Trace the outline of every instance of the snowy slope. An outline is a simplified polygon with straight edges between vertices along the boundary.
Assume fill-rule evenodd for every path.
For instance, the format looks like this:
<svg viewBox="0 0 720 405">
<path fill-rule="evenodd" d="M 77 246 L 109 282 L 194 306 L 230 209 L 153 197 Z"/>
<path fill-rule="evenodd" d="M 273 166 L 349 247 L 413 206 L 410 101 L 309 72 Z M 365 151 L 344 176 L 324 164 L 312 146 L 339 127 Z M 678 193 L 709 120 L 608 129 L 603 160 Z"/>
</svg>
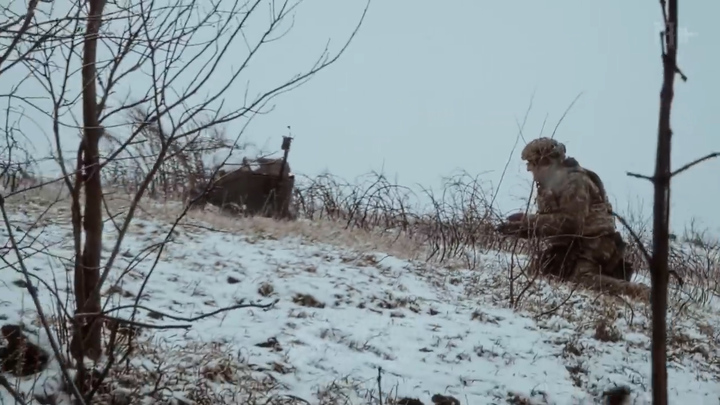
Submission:
<svg viewBox="0 0 720 405">
<path fill-rule="evenodd" d="M 306 403 L 289 401 L 294 397 L 313 403 L 376 404 L 379 388 L 385 398 L 416 397 L 428 405 L 433 394 L 453 395 L 464 404 L 522 403 L 514 397 L 531 398 L 537 404 L 596 403 L 603 391 L 618 385 L 630 385 L 636 403 L 649 403 L 650 375 L 647 307 L 585 292 L 572 292 L 566 287 L 539 282 L 524 293 L 523 303 L 515 312 L 508 307 L 507 254 L 494 251 L 483 255 L 483 271 L 442 268 L 352 246 L 343 247 L 329 239 L 325 244 L 299 236 L 277 237 L 277 232 L 232 228 L 232 219 L 222 219 L 229 227 L 223 231 L 186 224 L 179 227 L 152 272 L 157 250 L 147 249 L 164 241 L 171 223 L 146 216 L 135 220 L 111 275 L 103 296 L 109 299 L 106 309 L 133 303 L 148 275 L 136 321 L 154 325 L 192 325 L 187 329 L 140 329 L 139 349 L 125 378 L 128 393 L 138 386 L 160 403 L 169 403 L 172 397 L 204 403 L 253 403 L 248 397 L 263 399 L 257 403 Z M 672 340 L 669 371 L 671 403 L 718 403 L 720 399 L 717 340 L 718 314 L 689 304 L 681 314 L 672 314 Z M 72 273 L 65 270 L 73 256 L 68 212 L 53 212 L 21 242 L 28 270 L 51 285 L 57 282 L 61 297 L 66 297 Z M 21 281 L 22 275 L 9 266 L 17 259 L 7 248 L 0 278 L 0 316 L 3 324 L 21 322 L 39 335 L 39 344 L 49 350 L 47 335 L 40 329 L 33 303 Z M 24 392 L 53 390 L 60 378 L 56 361 L 38 378 L 17 379 L 5 373 L 6 378 Z M 16 209 L 11 218 L 17 238 L 27 231 L 39 213 Z M 189 322 L 184 320 L 240 303 L 273 304 L 269 309 L 245 308 L 230 310 Z M 56 306 L 48 289 L 37 285 L 46 315 L 51 316 Z M 111 222 L 105 222 L 106 241 L 117 235 Z M 112 312 L 111 316 L 130 318 L 131 308 Z M 616 336 L 608 342 L 597 339 L 609 328 Z M 0 403 L 13 403 L 5 390 L 0 387 Z M 148 255 L 139 264 L 136 255 Z"/>
</svg>

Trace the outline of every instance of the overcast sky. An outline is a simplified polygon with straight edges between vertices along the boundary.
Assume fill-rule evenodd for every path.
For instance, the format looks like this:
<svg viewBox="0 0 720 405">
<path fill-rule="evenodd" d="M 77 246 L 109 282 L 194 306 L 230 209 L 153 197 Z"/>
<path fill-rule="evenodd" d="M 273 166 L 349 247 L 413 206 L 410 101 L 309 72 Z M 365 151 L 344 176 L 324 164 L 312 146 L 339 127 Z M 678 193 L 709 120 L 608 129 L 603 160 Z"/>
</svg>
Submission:
<svg viewBox="0 0 720 405">
<path fill-rule="evenodd" d="M 565 143 L 569 154 L 601 176 L 618 212 L 643 204 L 646 216 L 651 212 L 652 186 L 646 181 L 626 177 L 626 170 L 651 175 L 654 167 L 661 72 L 660 47 L 661 11 L 657 1 L 582 2 L 575 0 L 532 1 L 522 0 L 491 2 L 475 0 L 432 1 L 424 0 L 374 0 L 361 31 L 339 61 L 303 86 L 274 100 L 274 112 L 254 118 L 246 138 L 272 150 L 278 148 L 289 124 L 295 137 L 291 157 L 292 171 L 310 175 L 326 170 L 348 179 L 373 170 L 381 170 L 407 185 L 420 184 L 437 187 L 441 177 L 461 168 L 472 173 L 489 172 L 483 177 L 496 184 L 509 157 L 510 162 L 497 204 L 505 211 L 520 207 L 519 197 L 527 195 L 530 177 L 518 155 L 524 143 L 510 156 L 521 123 L 533 93 L 535 97 L 524 133 L 526 140 L 539 136 L 544 119 L 548 119 L 544 134 L 548 136 L 567 107 L 578 94 L 582 94 L 559 128 L 555 138 Z M 688 83 L 677 82 L 672 123 L 674 131 L 673 162 L 674 168 L 711 151 L 720 151 L 720 98 L 709 96 L 720 92 L 720 59 L 711 38 L 720 38 L 720 3 L 680 1 L 680 66 L 689 78 Z M 349 34 L 360 15 L 365 1 L 307 0 L 297 9 L 292 30 L 252 64 L 250 83 L 281 80 L 287 74 L 307 68 L 330 38 L 335 49 Z M 720 160 L 708 162 L 673 180 L 672 223 L 678 232 L 692 217 L 714 232 L 720 232 L 720 214 L 716 208 L 720 195 Z M 238 62 L 244 48 L 238 45 Z"/>
</svg>

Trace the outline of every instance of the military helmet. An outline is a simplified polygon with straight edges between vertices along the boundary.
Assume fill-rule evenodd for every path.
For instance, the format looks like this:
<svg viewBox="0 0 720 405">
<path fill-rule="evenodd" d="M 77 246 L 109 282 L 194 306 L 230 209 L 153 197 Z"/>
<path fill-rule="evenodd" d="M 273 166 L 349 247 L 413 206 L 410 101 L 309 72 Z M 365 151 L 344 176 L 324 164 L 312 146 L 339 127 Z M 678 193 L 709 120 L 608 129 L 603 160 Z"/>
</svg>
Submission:
<svg viewBox="0 0 720 405">
<path fill-rule="evenodd" d="M 561 160 L 565 159 L 566 148 L 564 144 L 547 137 L 541 137 L 528 143 L 522 151 L 521 156 L 522 159 L 529 162 L 537 162 L 551 160 Z"/>
</svg>

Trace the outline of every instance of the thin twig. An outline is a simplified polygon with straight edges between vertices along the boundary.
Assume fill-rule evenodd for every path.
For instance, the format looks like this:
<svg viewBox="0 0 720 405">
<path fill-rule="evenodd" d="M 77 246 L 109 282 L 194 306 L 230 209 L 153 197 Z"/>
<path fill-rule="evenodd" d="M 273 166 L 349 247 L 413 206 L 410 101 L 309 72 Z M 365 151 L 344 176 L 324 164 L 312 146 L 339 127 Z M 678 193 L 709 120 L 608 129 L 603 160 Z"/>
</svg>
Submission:
<svg viewBox="0 0 720 405">
<path fill-rule="evenodd" d="M 640 250 L 649 266 L 652 262 L 652 256 L 647 250 L 642 241 L 635 231 L 631 228 L 628 222 L 620 215 L 615 212 L 612 212 L 612 215 L 616 217 L 626 229 L 630 234 L 636 244 Z M 681 287 L 684 285 L 684 281 L 675 270 L 669 270 L 669 274 L 673 276 Z"/>
<path fill-rule="evenodd" d="M 715 152 L 707 155 L 703 157 L 697 159 L 687 164 L 676 170 L 671 173 L 671 178 L 693 167 L 694 166 L 703 162 L 720 156 L 720 152 Z"/>
<path fill-rule="evenodd" d="M 15 238 L 12 226 L 9 219 L 5 206 L 5 198 L 0 194 L 0 210 L 10 241 L 12 247 L 16 255 L 26 283 L 28 291 L 38 312 L 38 316 L 50 342 L 53 352 L 58 359 L 62 359 L 62 354 L 58 345 L 52 335 L 52 331 L 48 323 L 36 290 L 32 286 L 32 282 L 29 275 L 29 272 L 25 264 Z M 83 405 L 85 404 L 78 388 L 75 384 L 69 373 L 65 364 L 60 361 L 60 366 L 62 374 L 79 403 Z"/>
<path fill-rule="evenodd" d="M 646 180 L 653 182 L 654 180 L 655 179 L 651 176 L 648 176 L 630 172 L 626 172 L 626 174 L 627 176 Z"/>
<path fill-rule="evenodd" d="M 382 367 L 378 367 L 378 372 L 377 379 L 379 394 L 379 405 L 383 405 L 383 398 L 381 380 L 382 382 Z"/>
<path fill-rule="evenodd" d="M 140 305 L 136 305 L 132 304 L 115 307 L 100 313 L 80 313 L 75 316 L 82 317 L 89 317 L 100 316 L 115 320 L 119 322 L 128 323 L 132 323 L 135 321 L 124 320 L 117 318 L 107 316 L 109 313 L 125 309 L 141 309 L 149 311 L 170 319 L 185 322 L 195 322 L 221 313 L 244 308 L 257 308 L 267 310 L 274 306 L 280 300 L 277 299 L 270 304 L 247 304 L 243 303 L 221 308 L 214 311 L 189 318 L 172 315 L 165 313 Z M 158 328 L 157 326 L 151 325 L 147 326 Z M 180 326 L 178 327 L 186 328 L 186 326 Z M 170 328 L 169 326 L 162 328 Z"/>
<path fill-rule="evenodd" d="M 557 130 L 563 121 L 566 116 L 580 97 L 582 96 L 583 92 L 581 91 L 573 100 L 568 106 L 558 121 L 551 135 L 551 138 L 554 139 Z"/>
<path fill-rule="evenodd" d="M 0 386 L 1 386 L 7 390 L 9 394 L 13 397 L 16 402 L 16 404 L 22 405 L 26 405 L 27 404 L 22 397 L 9 383 L 9 382 L 4 376 L 0 375 Z"/>
</svg>

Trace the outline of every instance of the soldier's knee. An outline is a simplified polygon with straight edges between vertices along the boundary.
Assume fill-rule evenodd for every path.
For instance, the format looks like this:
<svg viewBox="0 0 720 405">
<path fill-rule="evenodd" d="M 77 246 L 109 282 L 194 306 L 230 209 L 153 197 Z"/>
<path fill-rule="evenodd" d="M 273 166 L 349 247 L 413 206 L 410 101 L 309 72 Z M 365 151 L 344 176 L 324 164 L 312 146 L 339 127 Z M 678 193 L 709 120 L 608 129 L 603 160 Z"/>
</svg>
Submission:
<svg viewBox="0 0 720 405">
<path fill-rule="evenodd" d="M 577 261 L 574 272 L 576 276 L 595 275 L 599 275 L 601 272 L 601 267 L 596 263 L 592 261 L 586 259 L 582 259 Z"/>
</svg>

